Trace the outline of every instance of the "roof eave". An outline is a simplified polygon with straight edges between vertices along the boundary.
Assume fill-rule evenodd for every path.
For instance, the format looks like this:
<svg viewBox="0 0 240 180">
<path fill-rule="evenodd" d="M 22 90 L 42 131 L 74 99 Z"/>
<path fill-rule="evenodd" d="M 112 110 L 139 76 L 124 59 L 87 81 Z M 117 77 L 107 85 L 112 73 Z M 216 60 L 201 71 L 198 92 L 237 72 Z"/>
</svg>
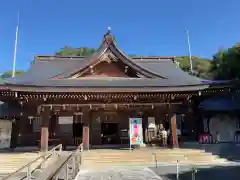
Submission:
<svg viewBox="0 0 240 180">
<path fill-rule="evenodd" d="M 107 87 L 103 86 L 93 87 L 83 87 L 63 86 L 59 86 L 55 87 L 51 86 L 43 86 L 23 85 L 11 85 L 9 84 L 4 86 L 4 88 L 0 88 L 0 91 L 3 90 L 17 91 L 28 92 L 75 92 L 124 92 L 179 92 L 200 91 L 205 89 L 209 87 L 209 85 L 205 85 L 177 86 L 172 86 L 168 87 L 164 86 L 146 87 L 134 87 L 130 86 L 126 87 Z"/>
</svg>

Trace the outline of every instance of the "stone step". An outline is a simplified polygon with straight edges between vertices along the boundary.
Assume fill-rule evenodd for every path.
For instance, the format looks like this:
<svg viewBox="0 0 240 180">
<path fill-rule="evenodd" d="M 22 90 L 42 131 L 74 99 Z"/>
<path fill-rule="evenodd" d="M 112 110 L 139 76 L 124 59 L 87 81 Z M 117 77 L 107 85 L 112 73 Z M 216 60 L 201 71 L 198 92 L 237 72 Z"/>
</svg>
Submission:
<svg viewBox="0 0 240 180">
<path fill-rule="evenodd" d="M 84 159 L 92 160 L 105 159 L 113 159 L 117 160 L 126 159 L 130 160 L 137 159 L 147 159 L 155 157 L 153 154 L 145 154 L 144 156 L 140 156 L 132 155 L 128 154 L 128 155 L 108 156 L 109 155 L 93 156 L 83 156 Z M 208 154 L 202 154 L 194 155 L 177 154 L 166 154 L 158 153 L 160 154 L 155 154 L 157 158 L 197 158 L 195 157 L 200 158 L 216 158 L 219 156 Z"/>
<path fill-rule="evenodd" d="M 119 162 L 88 162 L 84 162 L 83 167 L 89 167 L 93 168 L 95 167 L 102 168 L 112 166 L 110 167 L 117 166 L 138 166 L 155 165 L 155 162 L 149 161 L 148 162 L 144 161 L 126 162 L 128 161 L 121 161 Z M 184 161 L 179 161 L 179 164 L 223 164 L 227 162 L 225 160 L 207 161 L 190 161 L 186 160 Z M 160 161 L 158 161 L 159 166 L 160 165 L 165 164 L 176 164 L 176 161 L 170 160 L 162 162 Z"/>
<path fill-rule="evenodd" d="M 174 162 L 179 161 L 217 161 L 220 159 L 212 158 L 157 158 L 157 161 L 161 162 L 176 161 Z M 100 162 L 123 162 L 121 161 L 128 162 L 154 162 L 155 160 L 150 158 L 148 159 L 134 159 L 130 160 L 124 159 L 121 160 L 117 159 L 118 160 L 112 159 L 107 159 L 91 160 L 86 160 L 82 161 L 85 163 L 86 162 L 97 162 L 95 163 Z"/>
<path fill-rule="evenodd" d="M 212 155 L 208 154 L 204 155 L 204 154 L 192 156 L 191 155 L 177 154 L 165 154 L 167 155 L 161 154 L 146 154 L 148 155 L 140 156 L 133 156 L 129 155 L 121 156 L 109 156 L 105 155 L 104 157 L 104 155 L 98 156 L 83 156 L 84 159 L 101 159 L 105 158 L 114 159 L 130 159 L 128 160 L 135 159 L 144 159 L 148 158 L 152 157 L 151 158 L 156 156 L 157 157 L 180 157 L 178 158 L 185 157 L 191 158 L 198 157 L 217 157 L 216 155 Z"/>
<path fill-rule="evenodd" d="M 98 156 L 107 156 L 111 157 L 122 156 L 120 157 L 129 156 L 133 156 L 137 157 L 148 156 L 149 154 L 166 155 L 186 155 L 190 156 L 201 155 L 211 155 L 213 154 L 209 152 L 190 153 L 181 152 L 177 153 L 165 152 L 157 151 L 155 152 L 138 153 L 131 152 L 125 153 L 97 153 L 99 154 L 93 153 L 87 153 L 89 154 L 83 153 L 84 158 L 85 157 Z"/>
<path fill-rule="evenodd" d="M 111 154 L 115 155 L 126 154 L 132 153 L 133 154 L 138 154 L 153 153 L 160 153 L 158 152 L 165 153 L 170 153 L 177 154 L 181 153 L 180 154 L 184 153 L 189 154 L 194 154 L 205 153 L 205 151 L 176 151 L 172 150 L 174 151 L 166 150 L 159 150 L 155 151 L 135 151 L 119 152 L 110 152 L 112 151 L 108 152 L 83 152 L 84 155 L 98 155 Z"/>
<path fill-rule="evenodd" d="M 39 157 L 39 154 L 37 153 L 4 153 L 0 154 L 0 174 L 8 174 L 14 172 L 20 168 L 38 157 Z M 35 163 L 30 167 L 33 168 L 39 164 L 40 159 L 38 162 Z M 26 172 L 27 170 L 25 169 L 22 171 Z"/>
<path fill-rule="evenodd" d="M 172 156 L 167 157 L 161 156 L 163 157 L 157 157 L 157 161 L 163 161 L 161 162 L 170 161 L 186 161 L 184 160 L 193 161 L 213 161 L 219 159 L 216 157 L 207 156 L 205 157 L 198 157 L 198 156 L 190 158 L 188 157 L 178 156 L 180 157 Z M 150 157 L 148 158 L 131 159 L 123 158 L 122 159 L 116 158 L 104 158 L 88 159 L 84 159 L 83 162 L 87 161 L 98 162 L 119 162 L 123 161 L 128 162 L 143 161 L 141 162 L 148 161 L 154 161 L 154 158 Z"/>
<path fill-rule="evenodd" d="M 144 153 L 138 153 L 140 152 L 135 153 L 134 151 L 132 152 L 125 152 L 119 153 L 121 152 L 114 153 L 110 152 L 102 153 L 103 152 L 98 153 L 94 153 L 88 152 L 88 154 L 83 154 L 83 164 L 88 165 L 94 165 L 94 166 L 99 164 L 103 166 L 120 165 L 134 165 L 155 164 L 155 158 L 150 150 Z M 172 151 L 168 150 L 163 151 L 159 150 L 154 152 L 156 156 L 158 163 L 176 163 L 178 160 L 180 163 L 187 164 L 206 164 L 210 163 L 215 164 L 228 162 L 224 159 L 222 159 L 215 155 L 210 154 L 212 153 L 207 153 L 199 151 L 192 153 L 187 153 L 183 150 L 182 152 L 178 151 L 174 153 L 169 153 Z"/>
</svg>

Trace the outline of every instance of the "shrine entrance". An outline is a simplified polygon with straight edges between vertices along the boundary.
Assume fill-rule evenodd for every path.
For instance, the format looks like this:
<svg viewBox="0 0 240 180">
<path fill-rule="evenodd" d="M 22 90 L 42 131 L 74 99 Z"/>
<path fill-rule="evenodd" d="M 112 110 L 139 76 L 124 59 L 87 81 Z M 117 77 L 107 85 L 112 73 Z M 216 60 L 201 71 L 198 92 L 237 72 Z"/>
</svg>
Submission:
<svg viewBox="0 0 240 180">
<path fill-rule="evenodd" d="M 83 128 L 83 124 L 81 123 L 73 123 L 73 131 L 74 143 L 75 145 L 80 144 L 82 140 Z"/>
<path fill-rule="evenodd" d="M 118 131 L 119 125 L 118 123 L 114 123 L 110 122 L 111 123 L 101 123 L 101 141 L 103 145 L 108 144 L 120 144 L 120 139 Z"/>
<path fill-rule="evenodd" d="M 72 126 L 73 137 L 74 141 L 74 145 L 78 146 L 78 145 L 82 143 L 83 131 L 83 127 L 82 116 L 76 116 L 75 114 L 74 119 Z"/>
</svg>

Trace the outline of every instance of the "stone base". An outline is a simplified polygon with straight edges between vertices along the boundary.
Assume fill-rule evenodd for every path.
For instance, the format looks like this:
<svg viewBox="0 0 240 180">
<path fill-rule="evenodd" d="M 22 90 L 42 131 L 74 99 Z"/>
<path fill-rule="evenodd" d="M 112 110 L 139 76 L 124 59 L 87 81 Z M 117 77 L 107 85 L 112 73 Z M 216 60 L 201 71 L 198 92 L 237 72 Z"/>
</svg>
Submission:
<svg viewBox="0 0 240 180">
<path fill-rule="evenodd" d="M 141 143 L 143 144 L 140 144 L 140 148 L 146 148 L 147 147 L 145 143 Z"/>
</svg>

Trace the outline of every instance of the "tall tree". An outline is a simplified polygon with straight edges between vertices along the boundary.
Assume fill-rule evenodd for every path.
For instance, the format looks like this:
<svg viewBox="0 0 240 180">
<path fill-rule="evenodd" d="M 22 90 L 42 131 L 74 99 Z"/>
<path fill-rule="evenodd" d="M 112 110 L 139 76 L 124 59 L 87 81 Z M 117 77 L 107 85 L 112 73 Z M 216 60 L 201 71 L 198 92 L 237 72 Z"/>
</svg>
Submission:
<svg viewBox="0 0 240 180">
<path fill-rule="evenodd" d="M 230 48 L 226 49 L 222 49 L 217 52 L 213 57 L 212 62 L 212 66 L 211 71 L 213 75 L 214 79 L 219 80 L 226 80 L 239 79 L 240 77 L 240 43 L 237 43 L 237 44 Z"/>
</svg>

